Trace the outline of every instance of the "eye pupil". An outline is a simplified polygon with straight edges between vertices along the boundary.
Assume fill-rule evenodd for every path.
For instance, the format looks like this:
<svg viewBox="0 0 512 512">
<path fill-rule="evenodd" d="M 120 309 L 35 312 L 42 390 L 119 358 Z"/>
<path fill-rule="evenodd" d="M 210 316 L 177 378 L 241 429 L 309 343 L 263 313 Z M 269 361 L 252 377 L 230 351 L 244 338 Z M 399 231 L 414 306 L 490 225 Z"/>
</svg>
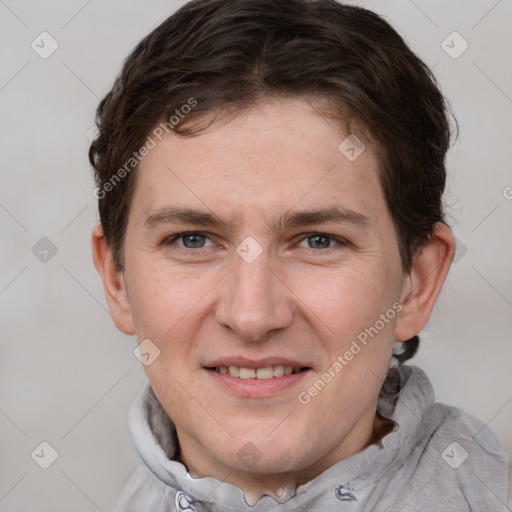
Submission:
<svg viewBox="0 0 512 512">
<path fill-rule="evenodd" d="M 330 245 L 330 238 L 326 236 L 319 235 L 316 235 L 309 237 L 308 242 L 310 247 L 313 248 L 328 248 Z"/>
<path fill-rule="evenodd" d="M 204 246 L 205 242 L 204 235 L 192 234 L 191 235 L 187 235 L 183 236 L 183 243 L 185 247 L 190 248 L 199 248 Z"/>
</svg>

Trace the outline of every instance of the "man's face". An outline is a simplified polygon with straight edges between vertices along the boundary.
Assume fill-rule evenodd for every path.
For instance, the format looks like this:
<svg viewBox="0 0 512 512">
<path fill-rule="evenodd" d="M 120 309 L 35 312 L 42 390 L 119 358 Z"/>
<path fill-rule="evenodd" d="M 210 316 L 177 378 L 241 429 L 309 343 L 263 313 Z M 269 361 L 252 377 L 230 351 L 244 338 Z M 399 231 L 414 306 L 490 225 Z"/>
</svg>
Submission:
<svg viewBox="0 0 512 512">
<path fill-rule="evenodd" d="M 352 162 L 337 148 L 348 135 L 301 100 L 284 100 L 246 111 L 230 122 L 212 126 L 208 131 L 187 139 L 171 134 L 146 155 L 140 166 L 126 233 L 124 280 L 138 340 L 150 339 L 160 350 L 159 358 L 145 368 L 156 395 L 176 425 L 184 460 L 198 471 L 213 468 L 251 473 L 312 475 L 371 443 L 378 394 L 388 368 L 393 346 L 396 308 L 405 282 L 395 232 L 378 179 L 376 158 L 369 146 Z"/>
</svg>

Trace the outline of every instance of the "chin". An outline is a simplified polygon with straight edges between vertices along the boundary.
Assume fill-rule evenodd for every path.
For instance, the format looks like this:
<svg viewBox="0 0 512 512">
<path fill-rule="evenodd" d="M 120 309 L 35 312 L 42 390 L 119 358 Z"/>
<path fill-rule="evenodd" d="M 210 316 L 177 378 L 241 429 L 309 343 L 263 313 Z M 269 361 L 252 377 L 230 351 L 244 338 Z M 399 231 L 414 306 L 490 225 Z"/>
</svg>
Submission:
<svg viewBox="0 0 512 512">
<path fill-rule="evenodd" d="M 247 440 L 238 440 L 230 444 L 228 448 L 230 452 L 226 464 L 236 471 L 246 473 L 260 474 L 264 475 L 285 473 L 299 471 L 303 468 L 304 463 L 302 451 L 296 440 L 291 444 L 288 438 L 286 443 L 283 439 L 264 440 L 264 435 L 259 437 L 255 435 L 253 441 Z M 233 451 L 234 446 L 240 447 Z"/>
<path fill-rule="evenodd" d="M 295 464 L 293 460 L 289 458 L 289 453 L 277 453 L 268 454 L 264 453 L 252 459 L 245 457 L 241 460 L 236 452 L 232 457 L 229 465 L 234 470 L 241 473 L 249 473 L 255 475 L 260 475 L 264 476 L 293 473 L 302 469 Z"/>
</svg>

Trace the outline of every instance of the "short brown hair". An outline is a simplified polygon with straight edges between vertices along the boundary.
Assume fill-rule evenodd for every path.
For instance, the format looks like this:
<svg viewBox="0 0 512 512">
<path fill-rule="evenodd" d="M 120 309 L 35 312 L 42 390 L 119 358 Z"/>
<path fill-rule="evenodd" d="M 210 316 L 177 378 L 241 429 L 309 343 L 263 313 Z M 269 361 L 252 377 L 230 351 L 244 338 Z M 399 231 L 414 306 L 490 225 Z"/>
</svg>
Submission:
<svg viewBox="0 0 512 512">
<path fill-rule="evenodd" d="M 396 231 L 404 270 L 410 270 L 414 252 L 432 236 L 435 224 L 444 221 L 442 199 L 446 178 L 445 157 L 450 141 L 449 110 L 431 71 L 409 48 L 397 32 L 380 16 L 363 8 L 341 4 L 333 0 L 194 0 L 186 4 L 143 39 L 128 57 L 112 89 L 101 102 L 97 110 L 98 136 L 90 147 L 89 158 L 95 170 L 100 218 L 105 237 L 118 267 L 123 269 L 123 244 L 131 200 L 135 186 L 137 161 L 133 156 L 159 123 L 165 123 L 193 99 L 194 107 L 172 128 L 175 133 L 191 137 L 224 113 L 236 113 L 270 97 L 324 98 L 333 106 L 333 115 L 347 126 L 353 118 L 369 133 L 378 158 L 380 180 Z M 404 344 L 403 361 L 416 351 L 418 341 L 417 337 Z"/>
</svg>

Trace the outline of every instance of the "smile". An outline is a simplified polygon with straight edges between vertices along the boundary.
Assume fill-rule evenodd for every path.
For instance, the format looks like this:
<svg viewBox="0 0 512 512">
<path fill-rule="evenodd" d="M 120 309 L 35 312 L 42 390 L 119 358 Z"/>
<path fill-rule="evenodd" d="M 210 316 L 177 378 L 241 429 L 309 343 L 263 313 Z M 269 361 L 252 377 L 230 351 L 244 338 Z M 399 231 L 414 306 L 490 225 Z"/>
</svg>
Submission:
<svg viewBox="0 0 512 512">
<path fill-rule="evenodd" d="M 279 365 L 256 368 L 239 367 L 234 365 L 228 366 L 219 366 L 211 369 L 220 374 L 229 374 L 230 376 L 242 379 L 255 379 L 264 380 L 282 377 L 285 375 L 289 375 L 293 373 L 301 373 L 299 372 L 309 369 L 304 367 L 298 367 Z"/>
</svg>

